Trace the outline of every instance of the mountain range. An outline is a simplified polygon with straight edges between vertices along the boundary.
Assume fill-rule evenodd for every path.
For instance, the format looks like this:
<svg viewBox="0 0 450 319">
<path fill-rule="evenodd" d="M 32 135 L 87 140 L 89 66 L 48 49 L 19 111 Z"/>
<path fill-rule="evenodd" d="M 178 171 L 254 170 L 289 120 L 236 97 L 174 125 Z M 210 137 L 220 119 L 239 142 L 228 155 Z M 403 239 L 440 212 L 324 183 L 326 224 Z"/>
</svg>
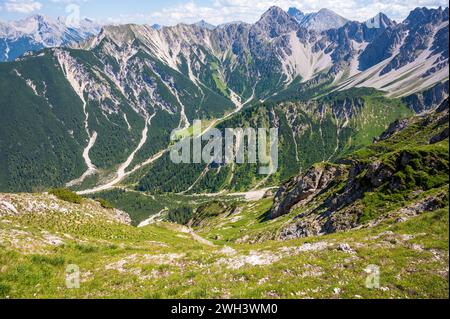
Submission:
<svg viewBox="0 0 450 319">
<path fill-rule="evenodd" d="M 25 19 L 6 23 L 0 21 L 0 61 L 12 61 L 18 57 L 29 51 L 36 51 L 44 48 L 51 47 L 70 46 L 100 32 L 100 25 L 89 19 L 82 19 L 77 27 L 68 26 L 63 18 L 54 19 L 41 15 L 34 15 Z"/>
<path fill-rule="evenodd" d="M 241 110 L 260 103 L 275 103 L 273 124 L 286 119 L 286 137 L 298 145 L 324 143 L 323 154 L 311 156 L 312 151 L 286 150 L 285 161 L 295 161 L 295 166 L 285 163 L 275 181 L 286 178 L 315 161 L 339 157 L 341 153 L 366 145 L 396 117 L 408 114 L 408 109 L 418 113 L 434 107 L 448 97 L 448 9 L 415 8 L 403 23 L 391 23 L 378 14 L 383 27 L 375 28 L 367 23 L 349 22 L 339 28 L 320 32 L 303 27 L 288 13 L 277 7 L 271 7 L 255 24 L 231 23 L 212 30 L 201 25 L 180 25 L 158 29 L 144 25 L 104 26 L 98 34 L 68 48 L 47 49 L 0 65 L 0 77 L 3 123 L 0 133 L 3 152 L 0 162 L 3 168 L 0 178 L 0 190 L 30 190 L 36 187 L 66 184 L 88 189 L 106 180 L 110 186 L 134 174 L 153 176 L 152 172 L 143 173 L 142 169 L 167 161 L 165 156 L 153 159 L 167 148 L 170 131 L 177 127 L 187 127 L 197 118 L 217 124 L 224 118 L 244 124 L 253 117 L 241 118 Z M 225 187 L 233 169 L 207 169 L 197 166 L 192 173 L 183 175 L 185 190 L 205 178 L 205 186 L 218 170 L 224 175 L 223 186 L 216 184 L 213 189 Z M 315 125 L 332 135 L 327 137 L 307 134 L 304 125 Z M 297 101 L 293 110 L 279 104 L 286 101 Z M 262 181 L 252 176 L 250 185 L 256 186 Z M 322 9 L 315 17 L 332 13 Z M 47 42 L 58 44 L 65 37 Z M 160 176 L 151 183 L 165 179 Z M 29 127 L 19 133 L 20 127 Z M 165 186 L 170 190 L 181 188 Z M 27 121 L 25 114 L 34 119 Z"/>
</svg>

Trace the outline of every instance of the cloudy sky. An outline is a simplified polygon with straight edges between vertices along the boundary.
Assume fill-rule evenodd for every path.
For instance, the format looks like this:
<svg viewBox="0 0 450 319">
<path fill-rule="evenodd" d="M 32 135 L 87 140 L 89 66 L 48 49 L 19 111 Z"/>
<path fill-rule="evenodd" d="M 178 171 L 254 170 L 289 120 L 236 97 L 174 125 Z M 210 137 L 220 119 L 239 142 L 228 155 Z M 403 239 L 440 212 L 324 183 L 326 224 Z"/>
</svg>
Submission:
<svg viewBox="0 0 450 319">
<path fill-rule="evenodd" d="M 296 7 L 305 12 L 317 11 L 322 8 L 328 8 L 349 19 L 363 21 L 381 11 L 397 21 L 402 21 L 412 9 L 419 6 L 434 7 L 448 7 L 448 0 L 313 0 L 3 0 L 0 0 L 0 20 L 16 20 L 31 14 L 39 13 L 54 17 L 68 15 L 73 9 L 74 4 L 79 6 L 80 16 L 94 19 L 102 23 L 126 23 L 130 22 L 141 23 L 171 25 L 181 22 L 190 23 L 203 19 L 213 24 L 235 21 L 255 22 L 270 6 L 277 5 L 286 10 L 290 7 Z"/>
</svg>

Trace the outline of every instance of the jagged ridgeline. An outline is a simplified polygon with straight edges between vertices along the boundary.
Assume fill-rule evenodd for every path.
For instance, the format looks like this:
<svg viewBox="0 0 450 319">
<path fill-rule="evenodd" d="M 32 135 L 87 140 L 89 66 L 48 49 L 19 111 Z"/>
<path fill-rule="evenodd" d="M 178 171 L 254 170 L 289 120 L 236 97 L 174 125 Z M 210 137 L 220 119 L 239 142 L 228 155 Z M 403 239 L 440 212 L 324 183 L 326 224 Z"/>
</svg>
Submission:
<svg viewBox="0 0 450 319">
<path fill-rule="evenodd" d="M 415 8 L 403 23 L 394 23 L 384 16 L 379 15 L 380 24 L 351 22 L 326 9 L 311 16 L 272 7 L 255 24 L 231 23 L 214 28 L 200 24 L 158 28 L 142 25 L 105 26 L 97 35 L 70 48 L 54 48 L 32 53 L 0 65 L 0 107 L 1 111 L 0 144 L 0 191 L 25 191 L 67 185 L 77 190 L 83 190 L 106 184 L 115 185 L 127 177 L 142 190 L 163 191 L 213 191 L 225 188 L 231 183 L 235 189 L 275 183 L 285 180 L 317 161 L 335 159 L 368 143 L 394 120 L 410 114 L 407 108 L 420 112 L 434 108 L 448 96 L 448 9 Z M 257 124 L 266 127 L 274 125 L 280 128 L 280 171 L 265 181 L 255 174 L 255 167 L 248 166 L 216 167 L 207 168 L 201 165 L 175 168 L 164 155 L 158 162 L 153 157 L 168 148 L 171 129 L 189 127 L 196 118 L 224 127 Z"/>
</svg>

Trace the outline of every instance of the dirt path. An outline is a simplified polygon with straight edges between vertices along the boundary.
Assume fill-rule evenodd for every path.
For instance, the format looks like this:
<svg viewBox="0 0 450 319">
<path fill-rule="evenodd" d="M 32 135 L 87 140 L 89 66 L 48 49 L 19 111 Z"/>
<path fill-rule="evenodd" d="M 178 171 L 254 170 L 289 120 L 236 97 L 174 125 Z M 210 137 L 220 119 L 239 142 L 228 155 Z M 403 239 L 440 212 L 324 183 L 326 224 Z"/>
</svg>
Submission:
<svg viewBox="0 0 450 319">
<path fill-rule="evenodd" d="M 196 234 L 192 229 L 185 226 L 177 225 L 176 230 L 182 233 L 188 234 L 196 241 L 202 244 L 212 247 L 216 247 L 216 245 L 210 241 Z"/>
</svg>

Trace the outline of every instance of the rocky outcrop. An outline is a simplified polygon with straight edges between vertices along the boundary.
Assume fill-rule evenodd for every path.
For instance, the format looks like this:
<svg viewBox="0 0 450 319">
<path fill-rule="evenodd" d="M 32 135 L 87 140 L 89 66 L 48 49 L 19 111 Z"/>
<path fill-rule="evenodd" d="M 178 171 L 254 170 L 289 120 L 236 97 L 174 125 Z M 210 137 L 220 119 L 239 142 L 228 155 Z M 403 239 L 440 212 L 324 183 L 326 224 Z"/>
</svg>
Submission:
<svg viewBox="0 0 450 319">
<path fill-rule="evenodd" d="M 374 139 L 375 143 L 386 140 L 387 139 L 402 131 L 407 127 L 409 123 L 409 119 L 399 119 L 401 120 L 397 120 L 391 124 L 387 130 L 380 135 L 381 136 Z"/>
<path fill-rule="evenodd" d="M 43 215 L 60 214 L 72 218 L 78 218 L 78 224 L 88 224 L 99 220 L 103 220 L 110 223 L 115 223 L 131 225 L 131 217 L 126 213 L 117 209 L 113 209 L 103 208 L 99 202 L 88 199 L 84 199 L 81 204 L 73 203 L 61 200 L 52 195 L 46 194 L 29 194 L 25 193 L 19 194 L 4 194 L 0 193 L 0 217 L 28 215 Z"/>
<path fill-rule="evenodd" d="M 279 238 L 283 240 L 302 237 L 308 237 L 345 231 L 358 227 L 362 225 L 361 218 L 363 214 L 364 207 L 360 206 L 358 200 L 363 198 L 368 193 L 377 192 L 381 186 L 386 187 L 390 193 L 405 189 L 404 181 L 400 181 L 396 173 L 404 171 L 406 166 L 418 158 L 407 152 L 400 152 L 396 161 L 396 167 L 379 162 L 367 164 L 362 164 L 356 163 L 350 168 L 345 185 L 341 191 L 335 192 L 332 188 L 320 190 L 323 192 L 329 191 L 330 195 L 318 205 L 297 216 L 291 223 L 280 231 Z M 416 205 L 411 205 L 411 209 L 406 212 L 413 211 L 416 215 L 422 212 L 432 210 L 443 207 L 443 201 L 433 197 L 428 201 L 421 202 Z M 285 198 L 285 203 L 295 203 L 297 199 L 301 199 L 302 197 L 292 198 L 292 195 Z M 439 161 L 429 161 L 427 165 L 436 166 L 436 170 L 441 169 Z M 274 208 L 278 208 L 277 213 L 281 214 L 280 207 L 275 205 Z M 284 206 L 285 209 L 290 206 Z"/>
<path fill-rule="evenodd" d="M 448 98 L 449 94 L 449 81 L 445 81 L 437 84 L 431 88 L 422 92 L 411 95 L 402 99 L 405 104 L 410 108 L 417 113 L 432 109 L 440 105 L 444 100 Z"/>
<path fill-rule="evenodd" d="M 301 176 L 293 179 L 281 187 L 277 193 L 274 200 L 274 205 L 269 214 L 269 218 L 273 219 L 289 213 L 294 206 L 298 204 L 305 204 L 316 195 L 326 188 L 339 176 L 344 172 L 342 170 L 339 166 L 325 165 L 311 168 L 308 172 Z"/>
</svg>

